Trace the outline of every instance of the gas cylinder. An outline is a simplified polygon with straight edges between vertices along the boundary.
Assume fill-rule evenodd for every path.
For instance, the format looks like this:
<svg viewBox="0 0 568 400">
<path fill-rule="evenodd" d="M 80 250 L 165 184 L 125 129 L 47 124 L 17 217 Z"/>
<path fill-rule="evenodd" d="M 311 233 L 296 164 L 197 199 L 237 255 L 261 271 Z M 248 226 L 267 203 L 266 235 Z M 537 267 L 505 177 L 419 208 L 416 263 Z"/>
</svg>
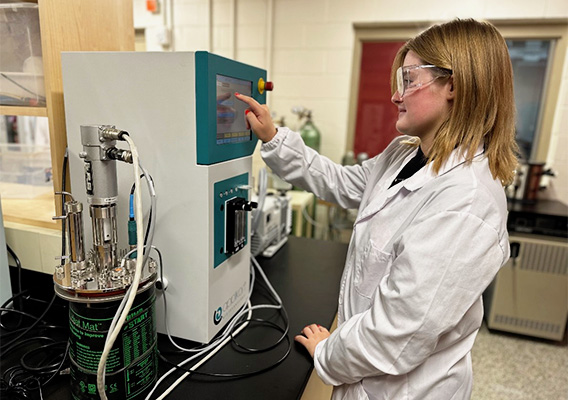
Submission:
<svg viewBox="0 0 568 400">
<path fill-rule="evenodd" d="M 312 121 L 311 112 L 312 111 L 306 110 L 306 120 L 300 129 L 300 134 L 306 145 L 319 152 L 320 150 L 321 136 L 320 132 Z"/>
</svg>

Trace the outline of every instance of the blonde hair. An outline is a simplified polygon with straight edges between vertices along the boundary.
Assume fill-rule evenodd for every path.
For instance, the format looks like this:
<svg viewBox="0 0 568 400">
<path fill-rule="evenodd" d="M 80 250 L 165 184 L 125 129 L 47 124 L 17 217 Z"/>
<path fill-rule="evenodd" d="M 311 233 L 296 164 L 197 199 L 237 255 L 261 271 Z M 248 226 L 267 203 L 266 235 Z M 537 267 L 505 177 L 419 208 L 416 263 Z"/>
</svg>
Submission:
<svg viewBox="0 0 568 400">
<path fill-rule="evenodd" d="M 455 148 L 460 147 L 467 161 L 471 162 L 479 145 L 483 143 L 492 175 L 506 185 L 512 182 L 517 164 L 518 147 L 515 138 L 515 113 L 512 65 L 505 40 L 492 24 L 471 19 L 457 19 L 450 22 L 433 26 L 403 45 L 397 54 L 392 67 L 391 82 L 392 92 L 396 91 L 396 69 L 403 65 L 406 54 L 412 50 L 424 63 L 436 65 L 443 70 L 451 70 L 453 79 L 454 99 L 447 119 L 443 122 L 435 136 L 429 155 L 436 174 Z"/>
</svg>

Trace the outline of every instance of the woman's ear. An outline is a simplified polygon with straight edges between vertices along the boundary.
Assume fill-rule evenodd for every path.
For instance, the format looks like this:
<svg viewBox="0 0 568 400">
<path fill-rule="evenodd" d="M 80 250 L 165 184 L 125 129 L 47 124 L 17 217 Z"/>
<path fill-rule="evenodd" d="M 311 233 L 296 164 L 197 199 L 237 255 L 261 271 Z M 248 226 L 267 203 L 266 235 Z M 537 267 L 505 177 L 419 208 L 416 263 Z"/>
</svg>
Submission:
<svg viewBox="0 0 568 400">
<path fill-rule="evenodd" d="M 447 82 L 446 83 L 447 95 L 447 99 L 449 100 L 453 100 L 455 95 L 455 93 L 453 81 L 453 76 L 450 76 Z"/>
</svg>

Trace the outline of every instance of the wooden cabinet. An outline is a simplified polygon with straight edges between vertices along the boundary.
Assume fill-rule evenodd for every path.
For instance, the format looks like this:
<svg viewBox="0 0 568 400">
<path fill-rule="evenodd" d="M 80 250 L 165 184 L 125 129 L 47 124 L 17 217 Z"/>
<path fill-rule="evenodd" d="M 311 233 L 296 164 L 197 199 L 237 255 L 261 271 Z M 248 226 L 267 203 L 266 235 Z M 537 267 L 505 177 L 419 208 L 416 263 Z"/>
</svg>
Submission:
<svg viewBox="0 0 568 400">
<path fill-rule="evenodd" d="M 68 51 L 134 51 L 134 35 L 132 0 L 38 0 L 46 98 L 46 107 L 26 107 L 0 106 L 0 115 L 48 116 L 54 191 L 61 191 L 63 160 L 67 144 L 61 66 L 61 52 Z M 2 207 L 5 221 L 14 222 L 57 229 L 58 225 L 51 220 L 52 215 L 59 214 L 61 199 L 51 195 L 30 200 L 2 199 Z"/>
</svg>

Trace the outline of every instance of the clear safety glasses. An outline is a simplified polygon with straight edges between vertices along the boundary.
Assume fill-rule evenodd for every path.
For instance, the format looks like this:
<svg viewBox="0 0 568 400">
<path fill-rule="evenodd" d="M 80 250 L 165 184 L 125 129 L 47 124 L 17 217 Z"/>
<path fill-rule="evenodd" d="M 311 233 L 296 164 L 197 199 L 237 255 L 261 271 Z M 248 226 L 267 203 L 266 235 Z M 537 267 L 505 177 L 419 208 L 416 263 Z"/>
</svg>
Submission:
<svg viewBox="0 0 568 400">
<path fill-rule="evenodd" d="M 431 83 L 441 76 L 439 75 L 434 75 L 427 73 L 423 69 L 430 68 L 435 68 L 444 71 L 448 71 L 451 75 L 451 71 L 443 69 L 434 65 L 411 65 L 407 66 L 399 67 L 396 72 L 397 84 L 397 90 L 401 98 L 406 92 L 413 90 Z"/>
</svg>

